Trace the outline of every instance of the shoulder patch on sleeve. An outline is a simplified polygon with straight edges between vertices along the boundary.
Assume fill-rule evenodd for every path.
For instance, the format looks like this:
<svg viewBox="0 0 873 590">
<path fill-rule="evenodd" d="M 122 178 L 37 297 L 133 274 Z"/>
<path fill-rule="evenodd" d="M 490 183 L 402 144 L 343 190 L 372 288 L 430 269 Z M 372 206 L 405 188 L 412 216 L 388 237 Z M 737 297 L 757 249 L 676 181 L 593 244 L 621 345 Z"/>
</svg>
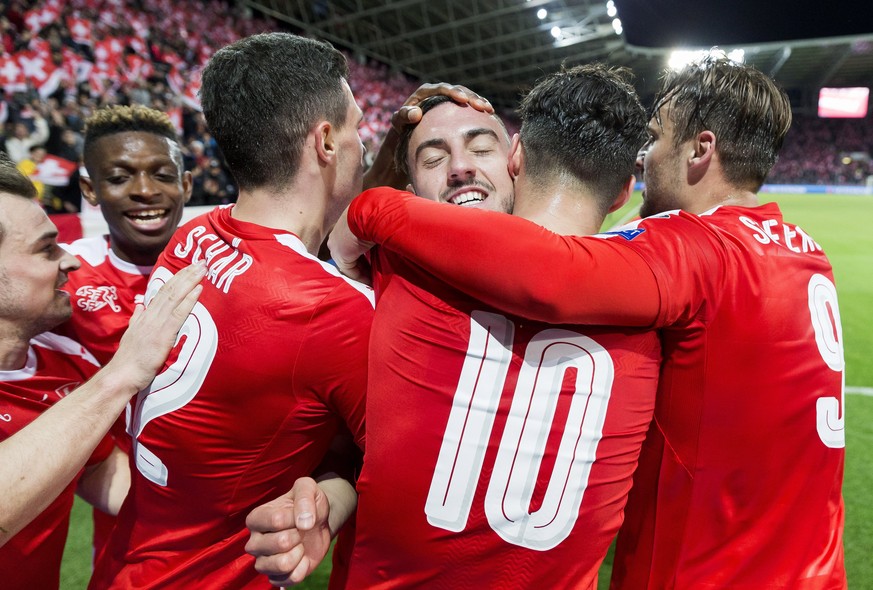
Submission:
<svg viewBox="0 0 873 590">
<path fill-rule="evenodd" d="M 602 232 L 596 236 L 606 237 L 619 236 L 623 238 L 628 241 L 632 240 L 647 230 L 643 228 L 635 228 L 633 229 L 629 229 L 613 231 Z"/>
</svg>

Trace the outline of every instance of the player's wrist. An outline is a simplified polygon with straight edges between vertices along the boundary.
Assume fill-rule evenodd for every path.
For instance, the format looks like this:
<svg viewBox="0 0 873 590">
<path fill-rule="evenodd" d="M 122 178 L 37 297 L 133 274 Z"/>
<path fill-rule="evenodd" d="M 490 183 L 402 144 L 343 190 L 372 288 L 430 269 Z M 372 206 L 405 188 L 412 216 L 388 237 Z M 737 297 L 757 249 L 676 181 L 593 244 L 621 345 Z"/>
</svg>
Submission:
<svg viewBox="0 0 873 590">
<path fill-rule="evenodd" d="M 92 383 L 96 390 L 96 394 L 102 398 L 124 400 L 124 404 L 141 389 L 149 384 L 147 380 L 140 377 L 141 369 L 128 363 L 118 362 L 114 359 L 109 361 L 92 379 Z"/>
</svg>

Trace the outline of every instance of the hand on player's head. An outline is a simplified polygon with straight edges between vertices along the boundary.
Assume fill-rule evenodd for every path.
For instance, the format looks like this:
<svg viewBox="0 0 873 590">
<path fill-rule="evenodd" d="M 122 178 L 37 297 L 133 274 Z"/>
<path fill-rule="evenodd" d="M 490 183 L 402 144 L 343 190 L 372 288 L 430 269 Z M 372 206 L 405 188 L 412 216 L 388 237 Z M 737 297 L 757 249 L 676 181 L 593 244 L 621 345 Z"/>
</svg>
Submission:
<svg viewBox="0 0 873 590">
<path fill-rule="evenodd" d="M 491 114 L 495 111 L 488 100 L 464 86 L 445 83 L 436 83 L 434 84 L 423 84 L 416 90 L 392 116 L 392 126 L 399 132 L 404 126 L 417 124 L 422 119 L 422 112 L 418 105 L 426 98 L 443 95 L 447 96 L 457 103 L 468 105 L 477 110 Z"/>
</svg>

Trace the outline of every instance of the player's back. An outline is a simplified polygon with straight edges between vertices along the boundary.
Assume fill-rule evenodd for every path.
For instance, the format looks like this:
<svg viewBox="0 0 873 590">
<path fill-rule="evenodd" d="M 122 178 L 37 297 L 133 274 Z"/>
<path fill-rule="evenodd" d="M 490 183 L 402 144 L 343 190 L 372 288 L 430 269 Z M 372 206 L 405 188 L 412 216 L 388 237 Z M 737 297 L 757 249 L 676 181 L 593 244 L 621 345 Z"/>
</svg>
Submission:
<svg viewBox="0 0 873 590">
<path fill-rule="evenodd" d="M 700 217 L 723 242 L 717 262 L 701 271 L 710 275 L 701 301 L 663 332 L 665 361 L 653 427 L 644 446 L 627 510 L 626 530 L 619 534 L 613 581 L 613 588 L 756 588 L 845 588 L 842 543 L 843 506 L 840 492 L 843 472 L 842 344 L 836 295 L 831 267 L 818 244 L 796 226 L 785 223 L 775 204 L 756 208 L 723 207 Z M 663 262 L 667 266 L 689 264 L 688 258 Z M 658 219 L 641 223 L 657 233 Z M 683 290 L 682 284 L 666 285 L 668 299 L 670 289 Z M 656 255 L 665 260 L 665 250 Z"/>
<path fill-rule="evenodd" d="M 660 353 L 657 336 L 651 331 L 551 326 L 504 316 L 448 288 L 392 256 L 382 252 L 377 261 L 379 298 L 371 337 L 367 452 L 358 485 L 359 499 L 356 542 L 347 588 L 588 588 L 596 584 L 596 572 L 618 527 L 638 452 L 652 415 Z"/>
<path fill-rule="evenodd" d="M 367 341 L 373 306 L 364 289 L 359 290 L 308 253 L 295 235 L 234 220 L 228 207 L 200 217 L 179 229 L 155 267 L 149 289 L 151 295 L 170 274 L 199 259 L 205 259 L 209 270 L 199 302 L 182 329 L 180 343 L 151 387 L 137 396 L 130 427 L 134 438 L 132 490 L 121 511 L 108 556 L 99 562 L 92 586 L 182 588 L 210 579 L 216 588 L 270 587 L 265 578 L 257 575 L 243 545 L 248 535 L 243 522 L 249 510 L 289 489 L 296 478 L 312 473 L 338 428 L 345 422 L 362 445 Z"/>
</svg>

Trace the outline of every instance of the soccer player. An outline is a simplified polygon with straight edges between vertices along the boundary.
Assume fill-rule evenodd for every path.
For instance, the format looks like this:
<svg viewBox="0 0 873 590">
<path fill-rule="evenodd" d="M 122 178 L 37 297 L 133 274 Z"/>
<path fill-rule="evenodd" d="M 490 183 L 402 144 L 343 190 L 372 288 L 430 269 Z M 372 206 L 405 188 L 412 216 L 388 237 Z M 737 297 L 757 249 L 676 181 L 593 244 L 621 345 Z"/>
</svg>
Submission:
<svg viewBox="0 0 873 590">
<path fill-rule="evenodd" d="M 165 113 L 140 105 L 126 106 L 113 105 L 96 111 L 86 122 L 84 160 L 88 175 L 80 180 L 83 195 L 90 204 L 99 206 L 108 226 L 109 235 L 81 239 L 64 247 L 79 259 L 82 266 L 66 286 L 75 310 L 68 326 L 70 336 L 85 345 L 102 364 L 108 361 L 114 353 L 136 303 L 142 300 L 152 267 L 177 228 L 182 216 L 183 206 L 191 196 L 192 180 L 190 172 L 185 172 L 175 127 Z"/>
<path fill-rule="evenodd" d="M 335 268 L 314 257 L 326 233 L 361 186 L 363 147 L 357 129 L 362 114 L 347 83 L 348 69 L 343 55 L 325 43 L 283 33 L 250 36 L 218 51 L 204 70 L 201 94 L 205 117 L 241 190 L 237 203 L 196 218 L 177 231 L 153 270 L 150 285 L 157 284 L 194 261 L 205 260 L 209 269 L 203 294 L 183 330 L 189 339 L 170 367 L 156 378 L 149 392 L 136 397 L 130 428 L 134 437 L 132 485 L 107 549 L 97 561 L 91 588 L 190 588 L 194 587 L 251 588 L 268 585 L 245 552 L 245 516 L 255 506 L 278 495 L 317 466 L 336 433 L 347 429 L 363 448 L 364 395 L 366 386 L 366 352 L 373 309 L 371 290 L 341 277 Z"/>
<path fill-rule="evenodd" d="M 86 122 L 84 160 L 88 175 L 79 179 L 84 198 L 93 205 L 99 205 L 109 230 L 109 235 L 81 239 L 64 247 L 78 258 L 81 266 L 64 287 L 70 295 L 73 311 L 71 318 L 59 331 L 82 344 L 103 364 L 112 358 L 137 303 L 143 300 L 152 267 L 177 228 L 192 189 L 191 172 L 185 172 L 175 127 L 165 113 L 139 105 L 127 106 L 114 105 L 97 110 Z M 114 518 L 94 510 L 94 540 L 95 556 L 102 549 L 115 522 Z M 123 414 L 112 429 L 113 439 L 123 452 L 129 454 L 132 446 Z"/>
<path fill-rule="evenodd" d="M 400 194 L 366 193 L 351 204 L 347 223 L 357 238 L 332 251 L 337 264 L 352 268 L 365 242 L 374 242 L 499 309 L 543 321 L 660 327 L 665 352 L 654 423 L 642 452 L 615 557 L 613 588 L 843 588 L 846 584 L 842 545 L 843 511 L 841 488 L 844 461 L 843 354 L 839 312 L 831 267 L 820 245 L 800 228 L 785 221 L 776 204 L 759 205 L 756 193 L 774 162 L 791 120 L 789 100 L 773 81 L 755 69 L 713 56 L 665 79 L 649 127 L 650 137 L 641 159 L 645 183 L 643 214 L 653 215 L 608 236 L 581 238 L 557 236 L 521 219 L 440 206 Z M 457 244 L 464 244 L 463 264 L 458 263 Z"/>
<path fill-rule="evenodd" d="M 358 483 L 359 500 L 354 551 L 347 588 L 477 587 L 484 588 L 589 588 L 596 584 L 597 570 L 619 526 L 638 455 L 654 410 L 661 347 L 655 331 L 541 324 L 502 314 L 442 284 L 390 251 L 374 252 L 377 307 L 371 335 L 367 454 Z M 481 160 L 501 161 L 515 179 L 515 213 L 567 235 L 596 233 L 607 212 L 624 204 L 632 191 L 634 162 L 645 135 L 646 116 L 635 93 L 621 73 L 595 64 L 554 73 L 538 84 L 521 103 L 522 132 L 506 153 L 494 118 L 447 101 L 427 112 L 398 153 L 406 157 L 416 190 L 454 203 L 479 182 L 473 174 Z M 259 519 L 268 527 L 273 515 L 268 508 L 248 518 L 254 529 L 250 549 L 259 545 Z M 267 547 L 260 567 L 281 584 L 279 563 Z M 450 185 L 466 177 L 469 186 L 445 188 L 445 177 Z M 491 178 L 499 184 L 499 168 L 493 168 Z M 449 255 L 464 257 L 460 244 Z M 376 189 L 379 194 L 394 194 L 392 189 Z M 495 246 L 515 238 L 507 234 Z"/>
<path fill-rule="evenodd" d="M 0 341 L 0 498 L 0 565 L 4 589 L 58 588 L 61 560 L 74 492 L 111 513 L 117 510 L 130 482 L 126 459 L 112 444 L 106 433 L 130 397 L 153 378 L 172 346 L 178 330 L 200 292 L 197 284 L 205 274 L 205 268 L 185 270 L 153 300 L 147 311 L 134 313 L 130 328 L 114 358 L 98 373 L 96 360 L 78 344 L 67 338 L 47 332 L 71 315 L 69 296 L 60 289 L 70 273 L 78 268 L 78 261 L 56 244 L 57 231 L 36 201 L 34 186 L 7 160 L 0 161 Z"/>
</svg>

